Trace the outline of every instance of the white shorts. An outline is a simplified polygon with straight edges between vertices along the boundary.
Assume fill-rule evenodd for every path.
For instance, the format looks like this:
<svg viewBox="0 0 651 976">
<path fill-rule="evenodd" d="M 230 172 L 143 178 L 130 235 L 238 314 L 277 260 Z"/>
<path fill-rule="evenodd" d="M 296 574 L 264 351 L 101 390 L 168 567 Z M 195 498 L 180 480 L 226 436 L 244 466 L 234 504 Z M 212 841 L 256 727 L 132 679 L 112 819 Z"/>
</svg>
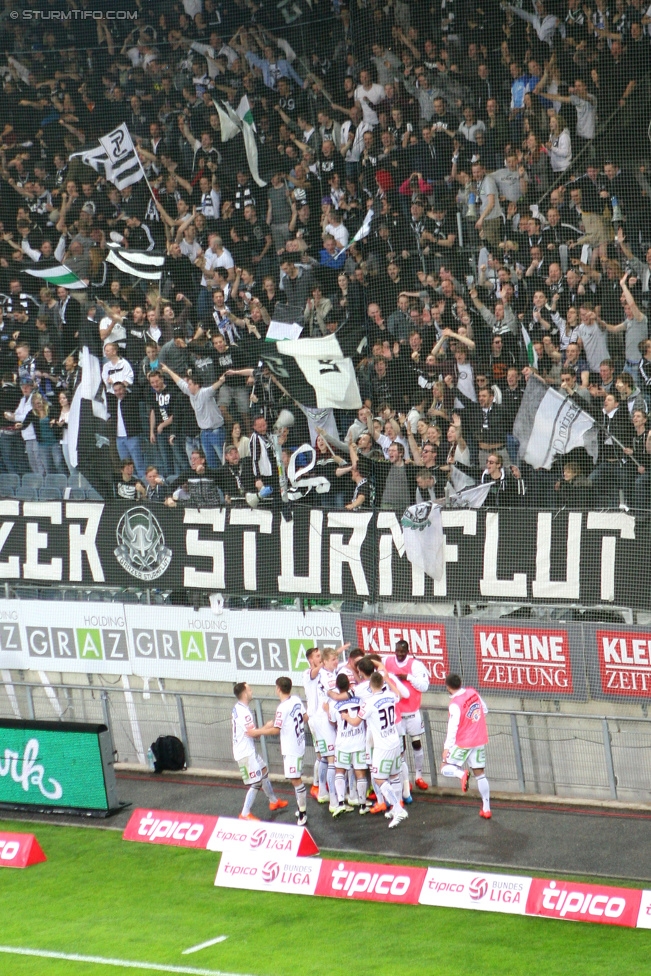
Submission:
<svg viewBox="0 0 651 976">
<path fill-rule="evenodd" d="M 254 784 L 262 779 L 262 771 L 265 767 L 265 763 L 258 754 L 255 752 L 237 760 L 242 778 L 244 783 L 250 785 Z"/>
<path fill-rule="evenodd" d="M 284 776 L 288 779 L 297 779 L 301 777 L 303 762 L 303 756 L 283 755 L 284 769 Z"/>
<path fill-rule="evenodd" d="M 447 763 L 460 767 L 467 765 L 472 769 L 484 769 L 486 765 L 486 745 L 469 748 L 454 746 L 449 751 Z"/>
<path fill-rule="evenodd" d="M 400 773 L 402 760 L 400 747 L 388 750 L 379 748 L 373 748 L 371 760 L 371 772 L 374 777 L 381 780 L 387 779 Z"/>
<path fill-rule="evenodd" d="M 416 712 L 403 714 L 397 726 L 397 729 L 400 735 L 408 735 L 413 738 L 420 738 L 424 733 L 424 727 L 421 713 L 418 709 Z"/>
<path fill-rule="evenodd" d="M 335 752 L 335 764 L 336 768 L 346 770 L 350 769 L 359 770 L 367 770 L 369 763 L 369 757 L 365 750 L 357 751 L 350 751 L 345 748 L 337 748 Z"/>
<path fill-rule="evenodd" d="M 313 739 L 315 751 L 319 753 L 322 758 L 326 758 L 335 755 L 336 728 L 328 719 L 326 713 L 322 711 L 321 715 L 317 714 L 310 719 L 309 724 Z"/>
</svg>

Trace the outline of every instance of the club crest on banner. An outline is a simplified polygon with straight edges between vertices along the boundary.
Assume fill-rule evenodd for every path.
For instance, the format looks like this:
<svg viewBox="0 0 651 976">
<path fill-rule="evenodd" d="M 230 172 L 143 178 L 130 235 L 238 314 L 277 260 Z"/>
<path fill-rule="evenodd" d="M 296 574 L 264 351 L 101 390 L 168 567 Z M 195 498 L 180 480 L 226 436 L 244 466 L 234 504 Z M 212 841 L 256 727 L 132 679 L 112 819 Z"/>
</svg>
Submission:
<svg viewBox="0 0 651 976">
<path fill-rule="evenodd" d="M 143 581 L 151 581 L 159 578 L 168 568 L 172 560 L 173 553 L 165 544 L 164 534 L 158 521 L 150 510 L 142 506 L 129 509 L 120 519 L 116 528 L 117 547 L 114 551 L 114 555 L 121 566 L 134 577 Z"/>
</svg>

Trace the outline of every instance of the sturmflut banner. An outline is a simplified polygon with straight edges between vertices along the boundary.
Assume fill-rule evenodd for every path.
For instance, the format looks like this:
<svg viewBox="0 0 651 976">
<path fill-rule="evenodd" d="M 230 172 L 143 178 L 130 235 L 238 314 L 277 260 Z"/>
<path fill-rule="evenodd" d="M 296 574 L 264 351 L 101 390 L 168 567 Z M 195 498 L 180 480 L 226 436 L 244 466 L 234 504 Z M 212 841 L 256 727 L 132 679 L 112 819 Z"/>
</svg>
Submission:
<svg viewBox="0 0 651 976">
<path fill-rule="evenodd" d="M 271 510 L 240 508 L 175 509 L 99 502 L 24 502 L 7 498 L 0 501 L 0 582 L 28 585 L 79 584 L 161 588 L 173 591 L 175 603 L 197 591 L 245 596 L 329 598 L 370 603 L 388 599 L 415 601 L 447 600 L 598 604 L 650 608 L 651 598 L 647 569 L 651 527 L 625 512 L 541 512 L 533 510 L 441 510 L 443 567 L 440 578 L 433 579 L 405 555 L 402 513 L 330 511 L 295 505 L 289 521 Z"/>
</svg>

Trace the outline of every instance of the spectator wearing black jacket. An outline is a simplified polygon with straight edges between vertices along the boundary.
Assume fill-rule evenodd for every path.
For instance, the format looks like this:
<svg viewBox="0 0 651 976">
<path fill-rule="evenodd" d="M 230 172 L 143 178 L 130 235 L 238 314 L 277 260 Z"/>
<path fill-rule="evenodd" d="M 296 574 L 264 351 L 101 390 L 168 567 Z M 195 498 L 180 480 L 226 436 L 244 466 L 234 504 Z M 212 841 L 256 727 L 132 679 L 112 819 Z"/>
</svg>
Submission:
<svg viewBox="0 0 651 976">
<path fill-rule="evenodd" d="M 500 457 L 507 467 L 510 462 L 506 447 L 507 421 L 503 408 L 494 403 L 494 395 L 491 388 L 479 389 L 477 406 L 469 405 L 461 414 L 465 439 L 471 438 L 477 444 L 479 465 L 484 469 L 489 455 L 495 454 Z"/>
</svg>

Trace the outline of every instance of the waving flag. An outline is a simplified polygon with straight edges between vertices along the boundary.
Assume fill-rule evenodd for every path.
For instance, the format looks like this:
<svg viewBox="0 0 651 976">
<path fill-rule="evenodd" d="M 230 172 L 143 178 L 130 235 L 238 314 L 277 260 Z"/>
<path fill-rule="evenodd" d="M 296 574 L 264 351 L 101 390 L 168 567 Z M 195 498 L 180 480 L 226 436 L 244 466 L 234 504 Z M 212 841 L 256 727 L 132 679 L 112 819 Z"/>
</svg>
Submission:
<svg viewBox="0 0 651 976">
<path fill-rule="evenodd" d="M 443 577 L 445 568 L 445 538 L 443 532 L 441 510 L 439 506 L 428 501 L 406 508 L 401 520 L 406 555 L 410 562 L 436 581 L 440 581 Z"/>
<path fill-rule="evenodd" d="M 55 266 L 42 269 L 38 267 L 30 268 L 25 268 L 26 273 L 32 276 L 55 286 L 64 286 L 69 289 L 87 289 L 87 284 L 76 275 L 68 268 L 62 264 Z"/>
<path fill-rule="evenodd" d="M 322 338 L 292 340 L 264 343 L 260 353 L 262 361 L 298 403 L 308 408 L 331 408 L 358 409 L 362 404 L 352 359 L 345 356 L 335 335 Z"/>
<path fill-rule="evenodd" d="M 133 252 L 126 249 L 110 247 L 106 260 L 124 273 L 149 281 L 160 281 L 162 277 L 162 267 L 165 261 L 165 257 L 143 252 Z"/>
<path fill-rule="evenodd" d="M 144 173 L 125 122 L 99 140 L 101 146 L 88 150 L 82 150 L 72 154 L 72 157 L 79 156 L 85 164 L 90 166 L 120 190 L 122 190 L 143 178 Z"/>
<path fill-rule="evenodd" d="M 513 433 L 520 443 L 520 458 L 528 463 L 535 469 L 550 469 L 557 454 L 563 455 L 578 447 L 582 447 L 591 455 L 596 463 L 598 452 L 598 442 L 594 419 L 571 398 L 548 386 L 534 374 L 528 382 L 513 427 Z"/>
<path fill-rule="evenodd" d="M 248 98 L 245 94 L 241 99 L 236 112 L 228 103 L 221 104 L 214 100 L 215 107 L 219 115 L 222 138 L 222 142 L 229 141 L 241 132 L 243 137 L 247 160 L 250 172 L 257 185 L 261 187 L 266 186 L 266 182 L 259 176 L 257 143 L 255 138 L 256 128 Z"/>
</svg>

